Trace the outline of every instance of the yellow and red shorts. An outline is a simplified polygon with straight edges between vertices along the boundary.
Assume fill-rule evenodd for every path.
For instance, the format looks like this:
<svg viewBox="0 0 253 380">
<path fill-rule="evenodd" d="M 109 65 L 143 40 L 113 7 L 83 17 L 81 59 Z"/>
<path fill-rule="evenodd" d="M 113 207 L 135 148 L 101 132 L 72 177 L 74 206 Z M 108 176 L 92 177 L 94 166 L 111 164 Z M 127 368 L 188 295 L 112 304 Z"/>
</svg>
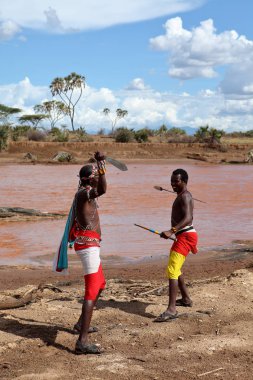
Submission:
<svg viewBox="0 0 253 380">
<path fill-rule="evenodd" d="M 177 279 L 181 274 L 181 269 L 185 261 L 186 257 L 190 251 L 195 254 L 197 253 L 197 248 L 198 236 L 194 228 L 192 228 L 185 231 L 183 230 L 177 232 L 176 235 L 177 240 L 173 244 L 171 248 L 167 270 L 167 277 L 170 279 Z"/>
</svg>

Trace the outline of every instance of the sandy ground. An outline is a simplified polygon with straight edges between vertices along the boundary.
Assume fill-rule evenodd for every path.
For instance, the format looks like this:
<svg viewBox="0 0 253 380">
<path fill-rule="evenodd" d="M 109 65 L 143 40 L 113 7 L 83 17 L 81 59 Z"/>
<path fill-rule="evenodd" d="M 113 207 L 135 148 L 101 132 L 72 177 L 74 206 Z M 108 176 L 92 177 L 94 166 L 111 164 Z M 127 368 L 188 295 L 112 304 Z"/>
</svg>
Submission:
<svg viewBox="0 0 253 380">
<path fill-rule="evenodd" d="M 33 289 L 36 295 L 33 301 L 22 307 L 1 310 L 0 337 L 0 379 L 34 379 L 96 379 L 166 379 L 170 377 L 177 379 L 252 379 L 253 365 L 252 351 L 253 343 L 252 316 L 253 288 L 253 242 L 247 242 L 244 247 L 231 252 L 224 259 L 223 252 L 210 254 L 205 259 L 199 258 L 186 262 L 184 271 L 194 304 L 192 308 L 178 307 L 179 318 L 173 321 L 164 323 L 153 323 L 154 318 L 166 309 L 167 301 L 166 280 L 164 276 L 165 260 L 125 266 L 105 267 L 107 287 L 99 301 L 93 316 L 93 325 L 99 326 L 99 332 L 90 335 L 90 341 L 100 344 L 105 352 L 99 356 L 78 356 L 73 353 L 77 337 L 73 331 L 73 326 L 78 318 L 82 304 L 83 286 L 80 269 L 73 265 L 69 276 L 56 276 L 47 268 L 1 266 L 0 286 L 3 290 L 2 295 L 15 295 L 17 300 L 22 292 Z M 24 289 L 17 291 L 17 284 Z M 53 287 L 44 286 L 52 283 Z"/>
</svg>

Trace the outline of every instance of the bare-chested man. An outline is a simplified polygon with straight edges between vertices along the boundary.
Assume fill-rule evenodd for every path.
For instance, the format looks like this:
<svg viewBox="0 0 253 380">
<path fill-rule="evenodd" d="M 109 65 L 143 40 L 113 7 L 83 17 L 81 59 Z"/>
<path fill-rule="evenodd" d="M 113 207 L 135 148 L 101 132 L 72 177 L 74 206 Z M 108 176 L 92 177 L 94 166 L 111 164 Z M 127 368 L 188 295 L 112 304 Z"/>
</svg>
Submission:
<svg viewBox="0 0 253 380">
<path fill-rule="evenodd" d="M 69 240 L 74 241 L 74 248 L 81 261 L 83 266 L 85 286 L 85 292 L 82 310 L 79 320 L 74 327 L 79 333 L 79 337 L 77 341 L 75 350 L 76 354 L 99 354 L 101 351 L 97 345 L 88 343 L 88 333 L 97 331 L 95 327 L 90 327 L 90 322 L 95 304 L 100 294 L 105 286 L 105 282 L 100 259 L 100 249 L 101 231 L 96 199 L 105 193 L 107 187 L 105 175 L 105 158 L 102 153 L 96 152 L 94 156 L 97 164 L 88 164 L 82 167 L 79 173 L 80 180 L 79 187 L 74 199 L 73 206 L 73 224 L 70 233 Z"/>
<path fill-rule="evenodd" d="M 171 185 L 174 191 L 178 194 L 172 206 L 171 223 L 171 229 L 167 231 L 164 231 L 159 235 L 166 240 L 174 234 L 177 240 L 173 244 L 171 248 L 167 270 L 167 274 L 169 281 L 169 302 L 167 310 L 154 320 L 157 322 L 165 322 L 177 318 L 176 306 L 192 306 L 192 302 L 185 284 L 181 270 L 186 257 L 190 251 L 193 253 L 197 253 L 197 234 L 192 224 L 193 220 L 193 210 L 194 206 L 191 193 L 187 189 L 188 175 L 186 171 L 182 169 L 178 169 L 173 172 L 171 178 Z M 181 293 L 182 298 L 177 300 L 178 286 Z"/>
</svg>

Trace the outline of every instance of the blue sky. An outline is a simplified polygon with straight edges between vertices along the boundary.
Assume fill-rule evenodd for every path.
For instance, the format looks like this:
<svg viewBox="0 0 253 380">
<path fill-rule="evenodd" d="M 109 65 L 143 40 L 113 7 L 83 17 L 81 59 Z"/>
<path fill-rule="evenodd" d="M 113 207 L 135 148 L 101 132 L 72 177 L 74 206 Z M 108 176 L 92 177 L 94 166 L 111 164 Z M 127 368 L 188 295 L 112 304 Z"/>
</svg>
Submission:
<svg viewBox="0 0 253 380">
<path fill-rule="evenodd" d="M 249 0 L 132 0 L 125 1 L 107 0 L 71 0 L 43 0 L 39 1 L 27 0 L 0 0 L 0 46 L 1 52 L 0 103 L 21 108 L 27 113 L 33 113 L 33 106 L 51 98 L 49 86 L 54 77 L 65 76 L 74 71 L 86 77 L 86 84 L 84 95 L 78 104 L 75 124 L 84 126 L 87 131 L 95 131 L 101 128 L 110 129 L 110 121 L 102 113 L 103 108 L 108 107 L 114 113 L 117 108 L 128 109 L 128 116 L 118 124 L 137 129 L 145 127 L 157 128 L 164 123 L 169 127 L 175 126 L 196 128 L 205 124 L 228 131 L 253 129 L 253 31 L 250 18 L 253 13 L 253 2 Z"/>
</svg>

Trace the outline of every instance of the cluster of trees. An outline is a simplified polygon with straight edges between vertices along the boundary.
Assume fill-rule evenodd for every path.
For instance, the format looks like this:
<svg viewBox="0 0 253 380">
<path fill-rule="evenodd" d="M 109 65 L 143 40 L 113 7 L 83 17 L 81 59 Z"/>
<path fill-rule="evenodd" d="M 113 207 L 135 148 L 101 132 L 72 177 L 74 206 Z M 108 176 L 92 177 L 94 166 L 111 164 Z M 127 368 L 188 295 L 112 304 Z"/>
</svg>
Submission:
<svg viewBox="0 0 253 380">
<path fill-rule="evenodd" d="M 63 78 L 58 77 L 54 79 L 50 85 L 51 93 L 53 97 L 57 96 L 62 100 L 57 100 L 53 99 L 34 106 L 34 114 L 25 114 L 19 117 L 17 115 L 23 111 L 21 109 L 9 107 L 1 104 L 0 107 L 0 120 L 1 124 L 11 126 L 13 123 L 13 117 L 16 116 L 18 121 L 21 125 L 28 125 L 34 128 L 38 128 L 41 121 L 46 119 L 49 121 L 51 128 L 55 127 L 57 122 L 67 116 L 69 117 L 73 132 L 75 129 L 74 122 L 76 106 L 82 95 L 85 84 L 85 78 L 78 74 L 73 73 Z"/>
<path fill-rule="evenodd" d="M 168 129 L 164 123 L 161 127 L 156 130 L 145 128 L 135 131 L 133 129 L 121 128 L 116 129 L 114 135 L 116 142 L 129 142 L 133 141 L 142 142 L 147 142 L 150 137 L 158 136 L 160 142 L 198 142 L 207 143 L 208 145 L 213 147 L 220 144 L 221 137 L 225 135 L 224 131 L 209 127 L 208 125 L 199 127 L 194 136 L 187 135 L 186 131 L 180 128 L 173 127 Z"/>
<path fill-rule="evenodd" d="M 53 80 L 49 86 L 53 99 L 38 104 L 33 107 L 34 113 L 19 115 L 22 111 L 21 108 L 9 107 L 0 103 L 0 151 L 6 148 L 8 139 L 16 141 L 23 137 L 29 140 L 41 141 L 47 139 L 48 135 L 52 141 L 57 141 L 61 142 L 68 141 L 70 134 L 74 133 L 78 141 L 92 141 L 83 127 L 76 128 L 75 123 L 75 119 L 76 107 L 83 93 L 85 86 L 85 77 L 74 72 L 65 77 L 58 77 Z M 119 121 L 128 115 L 128 110 L 117 108 L 114 114 L 109 108 L 103 108 L 103 114 L 110 119 L 111 125 L 111 131 L 108 133 L 118 142 L 129 142 L 133 141 L 142 142 L 147 142 L 151 136 L 158 136 L 160 142 L 189 142 L 194 141 L 207 143 L 210 146 L 220 145 L 221 137 L 225 135 L 224 131 L 209 127 L 208 125 L 199 127 L 194 136 L 188 136 L 183 129 L 173 127 L 169 129 L 166 125 L 160 126 L 157 130 L 153 130 L 147 127 L 136 131 L 123 127 L 116 128 Z M 253 137 L 253 130 L 245 132 L 233 132 L 228 136 L 235 137 L 243 137 L 241 136 Z M 62 124 L 59 129 L 56 125 L 65 117 L 69 118 L 72 132 L 70 132 L 67 126 Z M 50 129 L 41 126 L 42 121 L 46 121 L 50 124 Z M 105 134 L 105 130 L 101 128 L 98 133 L 100 135 Z M 54 98 L 58 96 L 58 100 Z"/>
<path fill-rule="evenodd" d="M 38 104 L 33 107 L 34 113 L 19 115 L 22 111 L 21 109 L 7 106 L 0 104 L 0 150 L 5 148 L 9 138 L 15 141 L 24 136 L 31 140 L 40 141 L 45 139 L 49 134 L 56 141 L 68 141 L 70 133 L 66 125 L 61 125 L 60 129 L 55 125 L 62 119 L 68 117 L 70 121 L 71 128 L 77 137 L 79 141 L 85 141 L 90 140 L 84 128 L 80 127 L 76 129 L 75 124 L 75 116 L 77 104 L 81 98 L 85 85 L 85 77 L 74 72 L 65 77 L 58 77 L 53 80 L 50 85 L 50 90 L 53 97 L 58 97 L 59 100 L 54 99 Z M 124 118 L 129 112 L 118 108 L 114 117 L 109 108 L 104 108 L 103 113 L 110 118 L 112 127 L 110 133 L 113 135 L 115 131 L 116 125 L 120 119 Z M 50 125 L 50 130 L 43 127 L 41 123 L 46 120 Z M 18 119 L 15 124 L 14 118 Z"/>
</svg>

